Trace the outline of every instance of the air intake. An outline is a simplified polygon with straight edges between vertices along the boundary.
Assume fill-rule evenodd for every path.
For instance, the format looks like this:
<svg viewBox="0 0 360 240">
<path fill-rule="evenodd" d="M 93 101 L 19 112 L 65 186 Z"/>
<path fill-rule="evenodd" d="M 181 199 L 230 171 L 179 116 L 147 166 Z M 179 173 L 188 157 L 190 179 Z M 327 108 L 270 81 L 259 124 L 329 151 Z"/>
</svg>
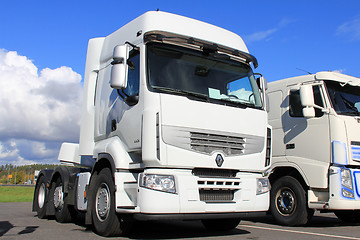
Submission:
<svg viewBox="0 0 360 240">
<path fill-rule="evenodd" d="M 245 138 L 222 135 L 211 134 L 195 132 L 190 132 L 190 146 L 193 150 L 204 153 L 210 154 L 215 151 L 222 151 L 225 155 L 229 156 L 234 155 L 241 155 L 244 151 L 246 139 Z"/>
</svg>

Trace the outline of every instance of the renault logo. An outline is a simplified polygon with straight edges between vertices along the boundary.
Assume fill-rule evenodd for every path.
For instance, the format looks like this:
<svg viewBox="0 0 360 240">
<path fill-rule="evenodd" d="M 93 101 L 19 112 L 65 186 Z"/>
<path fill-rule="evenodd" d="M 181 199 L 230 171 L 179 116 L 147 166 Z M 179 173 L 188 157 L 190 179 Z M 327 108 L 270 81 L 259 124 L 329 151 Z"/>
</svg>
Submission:
<svg viewBox="0 0 360 240">
<path fill-rule="evenodd" d="M 218 154 L 216 157 L 215 161 L 218 167 L 221 167 L 224 161 L 223 156 L 222 158 L 221 154 Z"/>
</svg>

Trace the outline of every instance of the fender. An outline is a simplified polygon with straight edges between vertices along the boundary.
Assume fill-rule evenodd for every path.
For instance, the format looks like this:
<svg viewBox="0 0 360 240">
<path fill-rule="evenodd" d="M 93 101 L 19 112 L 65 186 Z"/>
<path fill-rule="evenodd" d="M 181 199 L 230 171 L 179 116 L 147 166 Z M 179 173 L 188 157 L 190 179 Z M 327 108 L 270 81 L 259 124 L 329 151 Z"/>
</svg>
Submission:
<svg viewBox="0 0 360 240">
<path fill-rule="evenodd" d="M 273 163 L 272 163 L 270 171 L 271 171 L 270 177 L 272 175 L 275 170 L 275 169 L 282 168 L 290 167 L 296 169 L 299 173 L 303 179 L 306 185 L 309 186 L 310 186 L 309 180 L 307 179 L 306 175 L 298 165 L 292 162 L 284 161 L 279 162 L 281 161 Z"/>
<path fill-rule="evenodd" d="M 66 199 L 67 203 L 71 205 L 75 205 L 76 203 L 76 194 L 75 196 L 76 190 L 76 184 L 77 174 L 85 170 L 80 168 L 67 166 L 63 166 L 56 168 L 52 175 L 51 181 L 49 182 L 55 182 L 58 177 L 60 177 L 63 184 L 64 192 L 64 193 L 68 194 Z"/>
<path fill-rule="evenodd" d="M 129 164 L 133 162 L 133 161 L 128 152 L 125 146 L 122 142 L 119 137 L 116 136 L 114 137 L 97 142 L 94 151 L 94 155 L 97 160 L 97 161 L 101 159 L 101 156 L 103 156 L 107 159 L 112 161 L 114 165 L 110 166 L 113 167 L 113 171 L 115 171 L 115 169 L 129 169 Z"/>
<path fill-rule="evenodd" d="M 68 187 L 70 174 L 69 171 L 69 169 L 70 168 L 61 166 L 62 167 L 57 167 L 53 173 L 51 179 L 51 183 L 56 181 L 57 177 L 60 177 L 63 184 L 64 192 L 64 193 L 68 193 L 69 191 Z"/>
<path fill-rule="evenodd" d="M 99 153 L 97 157 L 97 159 L 92 170 L 92 176 L 94 172 L 94 171 L 100 169 L 102 169 L 105 164 L 106 167 L 109 163 L 111 169 L 110 169 L 112 173 L 113 178 L 116 171 L 115 163 L 113 157 L 108 153 Z M 102 162 L 105 160 L 107 162 Z"/>
<path fill-rule="evenodd" d="M 38 179 L 41 179 L 39 178 L 44 177 L 46 182 L 46 195 L 48 194 L 49 190 L 50 180 L 54 171 L 53 169 L 44 169 L 40 171 L 38 175 Z M 33 201 L 32 211 L 37 211 L 38 209 L 37 204 Z M 35 187 L 35 189 L 37 189 L 39 180 L 38 182 L 37 180 Z M 38 198 L 35 197 L 36 191 L 34 191 L 34 192 L 34 200 Z"/>
</svg>

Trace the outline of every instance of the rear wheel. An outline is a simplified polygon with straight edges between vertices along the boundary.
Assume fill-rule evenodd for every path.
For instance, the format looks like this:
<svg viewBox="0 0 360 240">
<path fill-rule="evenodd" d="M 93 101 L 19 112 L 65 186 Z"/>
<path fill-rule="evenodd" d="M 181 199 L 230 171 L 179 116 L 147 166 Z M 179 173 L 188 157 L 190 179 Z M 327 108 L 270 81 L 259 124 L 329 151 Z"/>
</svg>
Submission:
<svg viewBox="0 0 360 240">
<path fill-rule="evenodd" d="M 97 177 L 95 175 L 94 185 L 92 189 L 92 216 L 94 227 L 97 233 L 102 236 L 111 236 L 124 235 L 130 230 L 131 226 L 130 222 L 126 221 L 117 214 L 116 215 L 115 202 L 115 188 L 114 183 L 110 169 L 106 168 L 101 170 Z"/>
<path fill-rule="evenodd" d="M 66 202 L 66 193 L 64 193 L 64 189 L 62 181 L 60 177 L 52 184 L 53 190 L 53 200 L 55 211 L 55 215 L 56 221 L 63 223 L 67 222 L 71 222 L 71 220 L 76 217 L 75 216 L 76 211 L 74 210 L 72 206 L 69 206 Z"/>
<path fill-rule="evenodd" d="M 45 177 L 44 178 L 43 176 L 38 179 L 38 183 L 36 189 L 35 188 L 34 202 L 37 206 L 37 214 L 38 218 L 42 219 L 46 217 L 46 209 L 47 195 L 47 191 Z"/>
<path fill-rule="evenodd" d="M 360 210 L 336 210 L 338 211 L 334 211 L 335 215 L 341 220 L 345 222 L 356 223 L 360 223 Z"/>
<path fill-rule="evenodd" d="M 314 210 L 307 208 L 307 200 L 305 191 L 299 181 L 293 177 L 289 176 L 284 176 L 277 180 L 273 185 L 271 190 L 270 199 L 270 210 L 272 215 L 279 224 L 291 226 L 304 225 L 310 220 L 314 213 Z"/>
<path fill-rule="evenodd" d="M 241 219 L 236 218 L 232 219 L 231 218 L 227 219 L 205 219 L 201 220 L 205 228 L 211 231 L 229 231 L 237 227 L 239 224 L 241 220 Z"/>
</svg>

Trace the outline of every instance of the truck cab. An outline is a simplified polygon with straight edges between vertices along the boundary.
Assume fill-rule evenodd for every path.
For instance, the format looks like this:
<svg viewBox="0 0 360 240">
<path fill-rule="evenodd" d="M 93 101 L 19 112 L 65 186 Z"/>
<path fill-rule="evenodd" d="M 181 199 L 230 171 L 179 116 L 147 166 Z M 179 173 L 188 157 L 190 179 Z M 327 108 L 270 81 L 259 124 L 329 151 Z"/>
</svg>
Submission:
<svg viewBox="0 0 360 240">
<path fill-rule="evenodd" d="M 273 128 L 273 154 L 270 179 L 272 185 L 270 210 L 277 221 L 282 224 L 289 225 L 297 225 L 304 224 L 312 217 L 314 210 L 329 211 L 334 211 L 339 218 L 345 221 L 360 222 L 360 143 L 360 79 L 339 73 L 329 72 L 320 72 L 315 74 L 285 79 L 269 83 L 268 93 L 270 105 L 269 123 Z"/>
</svg>

